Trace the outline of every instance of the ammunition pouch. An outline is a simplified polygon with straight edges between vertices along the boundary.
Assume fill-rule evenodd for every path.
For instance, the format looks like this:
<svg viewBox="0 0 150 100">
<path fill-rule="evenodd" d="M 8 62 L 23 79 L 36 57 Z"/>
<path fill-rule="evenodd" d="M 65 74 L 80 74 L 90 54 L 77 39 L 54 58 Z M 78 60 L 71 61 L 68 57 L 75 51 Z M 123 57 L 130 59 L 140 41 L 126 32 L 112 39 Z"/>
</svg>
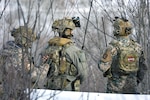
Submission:
<svg viewBox="0 0 150 100">
<path fill-rule="evenodd" d="M 80 91 L 80 80 L 71 81 L 67 79 L 63 79 L 65 80 L 61 80 L 63 81 L 62 85 L 62 89 L 67 90 L 76 91 Z"/>
<path fill-rule="evenodd" d="M 76 91 L 80 91 L 80 80 L 78 79 L 70 79 L 65 76 L 57 76 L 53 77 L 49 78 L 48 77 L 47 82 L 45 86 L 46 88 L 56 90 L 63 90 Z"/>
<path fill-rule="evenodd" d="M 80 80 L 76 79 L 78 80 L 73 81 L 71 85 L 72 85 L 72 90 L 75 91 L 80 91 Z"/>
</svg>

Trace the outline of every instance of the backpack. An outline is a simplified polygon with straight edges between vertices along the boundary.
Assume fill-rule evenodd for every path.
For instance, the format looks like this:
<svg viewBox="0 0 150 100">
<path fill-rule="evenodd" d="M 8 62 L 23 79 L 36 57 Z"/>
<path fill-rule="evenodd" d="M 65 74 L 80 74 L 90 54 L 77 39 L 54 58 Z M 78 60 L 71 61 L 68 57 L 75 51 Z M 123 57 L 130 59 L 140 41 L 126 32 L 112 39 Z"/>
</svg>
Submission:
<svg viewBox="0 0 150 100">
<path fill-rule="evenodd" d="M 49 72 L 48 75 L 52 75 L 53 72 L 53 74 L 53 75 L 57 76 L 59 73 L 64 73 L 66 69 L 65 65 L 66 63 L 66 59 L 64 55 L 63 54 L 64 50 L 63 52 L 63 47 L 61 46 L 51 46 L 45 51 L 47 52 L 49 57 L 47 62 L 50 66 L 50 70 L 48 71 L 53 71 L 51 72 Z"/>
<path fill-rule="evenodd" d="M 49 42 L 49 46 L 47 47 L 44 56 L 45 54 L 49 57 L 46 63 L 50 65 L 49 70 L 47 74 L 48 80 L 46 87 L 46 88 L 55 89 L 64 89 L 69 83 L 70 81 L 70 83 L 76 79 L 77 72 L 77 68 L 70 62 L 67 59 L 65 53 L 65 49 L 72 44 L 71 40 L 69 39 L 62 38 L 56 37 L 52 39 Z M 71 78 L 68 78 L 68 76 L 71 76 Z"/>
<path fill-rule="evenodd" d="M 115 62 L 113 66 L 116 66 L 117 64 L 117 68 L 121 71 L 125 72 L 126 73 L 134 72 L 138 71 L 139 67 L 139 60 L 141 52 L 141 47 L 136 43 L 134 42 L 136 41 L 130 40 L 128 44 L 121 43 L 120 41 L 113 44 L 113 45 L 117 50 L 117 54 L 115 58 L 117 58 L 112 62 Z"/>
</svg>

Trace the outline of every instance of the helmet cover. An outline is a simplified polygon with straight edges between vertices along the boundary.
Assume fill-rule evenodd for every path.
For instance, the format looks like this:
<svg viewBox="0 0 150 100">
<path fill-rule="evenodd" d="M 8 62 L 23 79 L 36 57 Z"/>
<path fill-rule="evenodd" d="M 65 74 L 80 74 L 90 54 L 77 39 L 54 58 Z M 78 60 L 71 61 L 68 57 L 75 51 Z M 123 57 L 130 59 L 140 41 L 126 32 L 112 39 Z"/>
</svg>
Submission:
<svg viewBox="0 0 150 100">
<path fill-rule="evenodd" d="M 114 36 L 127 36 L 133 32 L 131 32 L 132 30 L 132 25 L 131 24 L 127 19 L 115 17 L 117 18 L 113 21 L 115 21 L 113 25 L 114 27 L 114 31 L 113 32 Z"/>
<path fill-rule="evenodd" d="M 54 21 L 52 25 L 52 30 L 54 31 L 58 31 L 59 34 L 63 34 L 66 28 L 67 29 L 71 29 L 71 30 L 75 29 L 75 25 L 72 19 L 70 18 L 66 18 L 65 16 L 65 18 L 57 20 Z"/>
<path fill-rule="evenodd" d="M 29 44 L 27 45 L 31 45 L 32 42 L 36 40 L 36 34 L 34 33 L 33 32 L 31 28 L 28 28 L 24 26 L 20 26 L 19 28 L 15 29 L 14 28 L 11 32 L 11 37 L 12 35 L 15 39 L 15 42 L 18 44 L 25 45 Z"/>
</svg>

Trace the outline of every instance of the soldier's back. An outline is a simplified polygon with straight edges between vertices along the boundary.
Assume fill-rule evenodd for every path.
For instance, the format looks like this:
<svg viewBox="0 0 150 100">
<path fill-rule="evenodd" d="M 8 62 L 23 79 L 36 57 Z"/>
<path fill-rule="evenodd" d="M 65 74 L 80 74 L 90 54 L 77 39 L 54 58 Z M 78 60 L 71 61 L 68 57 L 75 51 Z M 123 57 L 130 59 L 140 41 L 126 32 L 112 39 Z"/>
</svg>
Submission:
<svg viewBox="0 0 150 100">
<path fill-rule="evenodd" d="M 29 63 L 28 58 L 28 57 L 25 53 L 23 56 L 23 51 L 21 47 L 17 45 L 12 41 L 8 41 L 4 48 L 0 51 L 0 55 L 1 63 L 0 61 L 1 76 L 1 80 L 4 80 L 2 81 L 3 93 L 5 94 L 3 98 L 9 97 L 11 97 L 7 99 L 10 99 L 12 96 L 12 98 L 16 98 L 21 95 L 25 88 L 27 88 L 29 85 L 27 79 L 29 79 L 29 76 L 27 74 L 25 65 L 26 66 L 28 66 Z"/>
</svg>

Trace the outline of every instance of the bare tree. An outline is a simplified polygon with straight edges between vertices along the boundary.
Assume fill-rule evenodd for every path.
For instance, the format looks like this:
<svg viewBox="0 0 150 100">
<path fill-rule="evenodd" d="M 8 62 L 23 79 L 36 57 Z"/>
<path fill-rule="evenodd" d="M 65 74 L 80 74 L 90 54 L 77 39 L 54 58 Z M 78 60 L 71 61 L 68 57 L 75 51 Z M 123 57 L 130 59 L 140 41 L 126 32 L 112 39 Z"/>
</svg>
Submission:
<svg viewBox="0 0 150 100">
<path fill-rule="evenodd" d="M 31 27 L 34 32 L 36 32 L 37 37 L 37 41 L 34 43 L 32 51 L 29 55 L 33 55 L 34 59 L 35 67 L 37 67 L 39 60 L 39 56 L 40 52 L 44 50 L 45 46 L 47 45 L 47 41 L 52 37 L 59 34 L 51 32 L 51 25 L 54 20 L 67 16 L 73 17 L 76 16 L 80 16 L 81 28 L 74 31 L 74 40 L 81 49 L 84 45 L 84 49 L 87 55 L 88 63 L 90 69 L 89 73 L 89 77 L 82 87 L 82 91 L 99 92 L 105 92 L 106 84 L 107 79 L 103 78 L 102 73 L 98 70 L 97 65 L 99 59 L 105 48 L 110 41 L 114 38 L 112 32 L 112 23 L 115 16 L 124 17 L 132 21 L 134 30 L 132 37 L 138 41 L 143 47 L 148 65 L 150 65 L 150 44 L 149 46 L 150 40 L 149 36 L 150 31 L 149 26 L 150 28 L 150 16 L 149 12 L 150 12 L 149 0 L 100 0 L 102 1 L 96 0 L 44 0 L 46 1 L 38 0 L 1 0 L 0 3 L 2 8 L 0 14 L 0 22 L 2 23 L 0 26 L 1 38 L 4 40 L 0 42 L 2 49 L 6 42 L 14 39 L 10 35 L 10 31 L 14 28 L 19 26 L 24 25 Z M 143 82 L 139 87 L 142 93 L 149 94 L 150 87 L 149 82 L 150 82 L 149 77 L 149 70 Z"/>
</svg>

